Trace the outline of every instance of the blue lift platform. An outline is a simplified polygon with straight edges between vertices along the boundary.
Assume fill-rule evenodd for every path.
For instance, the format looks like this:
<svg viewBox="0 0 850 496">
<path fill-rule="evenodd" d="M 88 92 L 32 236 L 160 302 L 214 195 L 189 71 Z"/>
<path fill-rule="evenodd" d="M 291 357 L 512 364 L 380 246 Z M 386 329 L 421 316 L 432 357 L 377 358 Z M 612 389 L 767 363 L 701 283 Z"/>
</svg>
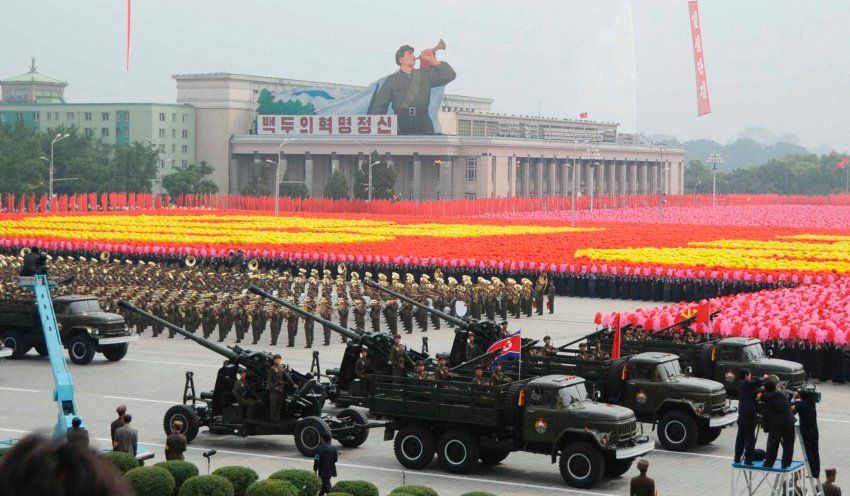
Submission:
<svg viewBox="0 0 850 496">
<path fill-rule="evenodd" d="M 798 423 L 795 427 L 797 441 L 803 454 L 803 461 L 794 460 L 788 468 L 781 468 L 781 460 L 776 460 L 772 467 L 765 467 L 762 461 L 757 461 L 750 465 L 739 463 L 732 463 L 732 479 L 731 492 L 732 496 L 755 496 L 759 495 L 782 496 L 823 496 L 824 492 L 820 481 L 812 476 Z"/>
</svg>

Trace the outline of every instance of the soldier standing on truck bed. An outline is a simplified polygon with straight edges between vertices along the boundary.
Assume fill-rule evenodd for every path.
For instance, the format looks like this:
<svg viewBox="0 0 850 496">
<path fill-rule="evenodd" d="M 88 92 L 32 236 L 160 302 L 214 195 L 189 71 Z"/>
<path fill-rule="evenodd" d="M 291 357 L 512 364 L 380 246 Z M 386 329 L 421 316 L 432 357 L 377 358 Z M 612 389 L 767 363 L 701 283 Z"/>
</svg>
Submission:
<svg viewBox="0 0 850 496">
<path fill-rule="evenodd" d="M 405 376 L 405 365 L 407 357 L 405 349 L 401 344 L 401 336 L 397 334 L 394 337 L 394 344 L 390 352 L 390 362 L 392 369 L 392 376 L 402 377 Z"/>
<path fill-rule="evenodd" d="M 368 354 L 368 348 L 364 346 L 361 349 L 361 357 L 357 362 L 355 368 L 355 374 L 358 379 L 364 380 L 368 378 L 370 371 L 370 364 Z"/>
<path fill-rule="evenodd" d="M 275 422 L 280 420 L 280 414 L 286 388 L 288 387 L 293 389 L 297 387 L 288 372 L 285 366 L 281 363 L 282 357 L 278 354 L 273 356 L 274 364 L 269 370 L 267 380 L 269 392 L 269 402 L 270 420 Z"/>
</svg>

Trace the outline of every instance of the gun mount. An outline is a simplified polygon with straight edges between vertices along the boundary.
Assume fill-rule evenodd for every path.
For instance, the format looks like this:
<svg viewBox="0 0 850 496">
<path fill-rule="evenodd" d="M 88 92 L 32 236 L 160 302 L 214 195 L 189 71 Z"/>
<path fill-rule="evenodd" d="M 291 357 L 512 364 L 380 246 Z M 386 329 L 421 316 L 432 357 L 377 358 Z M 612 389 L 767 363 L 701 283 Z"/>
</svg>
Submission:
<svg viewBox="0 0 850 496">
<path fill-rule="evenodd" d="M 336 370 L 330 370 L 328 375 L 333 377 L 328 396 L 340 406 L 348 406 L 352 404 L 364 405 L 361 401 L 365 394 L 365 383 L 361 389 L 357 380 L 356 366 L 361 350 L 365 346 L 369 349 L 370 374 L 380 374 L 391 375 L 390 357 L 394 338 L 391 334 L 358 330 L 345 328 L 307 311 L 292 303 L 272 295 L 257 286 L 251 286 L 248 291 L 270 300 L 304 317 L 325 326 L 349 339 L 340 367 Z M 429 355 L 409 349 L 407 353 L 409 359 L 406 364 L 406 373 L 412 373 L 416 362 L 420 360 L 427 360 Z"/>
<path fill-rule="evenodd" d="M 294 434 L 296 447 L 306 456 L 314 456 L 320 444 L 320 434 L 328 432 L 344 446 L 355 447 L 365 442 L 370 428 L 384 425 L 379 423 L 369 422 L 361 412 L 349 409 L 341 411 L 336 417 L 325 415 L 322 411 L 327 395 L 325 388 L 315 377 L 292 370 L 288 371 L 296 387 L 284 392 L 282 410 L 276 420 L 272 420 L 270 391 L 268 381 L 268 373 L 274 362 L 273 354 L 247 350 L 238 346 L 224 347 L 197 336 L 174 324 L 139 308 L 123 299 L 118 304 L 126 309 L 158 323 L 224 357 L 224 363 L 217 373 L 214 390 L 196 395 L 193 372 L 187 372 L 182 404 L 174 406 L 165 413 L 164 426 L 166 434 L 171 434 L 175 420 L 183 423 L 183 432 L 189 442 L 197 436 L 200 427 L 207 426 L 212 433 L 244 436 L 280 434 Z M 247 371 L 247 389 L 236 393 L 237 374 L 241 366 Z"/>
</svg>

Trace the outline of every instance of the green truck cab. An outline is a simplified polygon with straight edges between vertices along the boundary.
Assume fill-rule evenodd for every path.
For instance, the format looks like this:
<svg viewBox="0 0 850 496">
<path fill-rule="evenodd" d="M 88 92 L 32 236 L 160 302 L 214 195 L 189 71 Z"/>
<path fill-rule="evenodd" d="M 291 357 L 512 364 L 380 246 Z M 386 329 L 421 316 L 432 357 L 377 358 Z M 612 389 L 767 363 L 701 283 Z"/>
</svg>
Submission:
<svg viewBox="0 0 850 496">
<path fill-rule="evenodd" d="M 97 353 L 102 353 L 110 361 L 119 361 L 126 355 L 129 343 L 137 341 L 138 337 L 132 335 L 121 315 L 102 311 L 96 296 L 67 295 L 53 298 L 53 304 L 62 343 L 68 351 L 70 360 L 76 364 L 89 364 Z M 35 303 L 31 300 L 0 299 L 0 337 L 6 348 L 12 350 L 12 358 L 22 357 L 33 348 L 42 356 L 47 354 L 41 323 Z"/>
<path fill-rule="evenodd" d="M 472 472 L 480 464 L 497 465 L 512 452 L 521 451 L 547 455 L 553 464 L 558 460 L 560 473 L 568 485 L 579 488 L 592 488 L 603 475 L 614 477 L 624 474 L 631 466 L 634 459 L 654 449 L 654 442 L 642 433 L 634 413 L 626 407 L 594 402 L 588 396 L 584 378 L 572 376 L 551 375 L 495 386 L 449 381 L 418 381 L 414 379 L 374 375 L 369 380 L 368 405 L 372 416 L 389 420 L 384 440 L 394 440 L 394 451 L 398 461 L 409 469 L 422 469 L 428 466 L 436 455 L 441 466 L 449 472 L 463 474 Z"/>
<path fill-rule="evenodd" d="M 737 375 L 740 370 L 747 369 L 755 376 L 770 374 L 778 376 L 791 391 L 805 386 L 806 378 L 803 366 L 797 362 L 767 357 L 760 339 L 739 337 L 732 337 L 695 343 L 675 343 L 669 335 L 652 335 L 650 340 L 622 340 L 621 350 L 623 354 L 635 354 L 645 352 L 660 352 L 678 355 L 683 366 L 694 376 L 714 380 L 724 384 L 728 395 L 737 398 Z M 613 337 L 611 332 L 589 339 L 591 346 L 598 342 L 604 350 L 610 351 L 612 347 Z"/>
</svg>

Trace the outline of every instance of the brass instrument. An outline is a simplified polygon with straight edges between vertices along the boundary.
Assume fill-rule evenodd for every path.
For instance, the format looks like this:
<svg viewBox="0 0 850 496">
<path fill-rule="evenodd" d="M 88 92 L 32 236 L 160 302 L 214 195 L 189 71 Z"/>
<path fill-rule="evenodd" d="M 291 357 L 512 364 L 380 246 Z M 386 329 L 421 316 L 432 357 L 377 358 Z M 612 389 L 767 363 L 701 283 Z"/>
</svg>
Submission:
<svg viewBox="0 0 850 496">
<path fill-rule="evenodd" d="M 186 267 L 193 267 L 196 265 L 197 261 L 196 257 L 189 255 L 191 256 L 187 256 L 184 260 L 184 263 Z"/>
<path fill-rule="evenodd" d="M 431 49 L 434 51 L 442 50 L 446 49 L 446 44 L 444 40 L 443 39 L 439 39 L 438 43 Z M 418 59 L 416 60 L 420 59 L 421 55 L 415 58 Z"/>
<path fill-rule="evenodd" d="M 99 259 L 102 261 L 106 262 L 110 260 L 111 256 L 110 252 L 105 250 L 99 254 Z"/>
<path fill-rule="evenodd" d="M 31 252 L 31 249 L 28 247 L 24 247 L 26 248 L 21 249 L 19 253 L 19 256 L 23 257 Z"/>
<path fill-rule="evenodd" d="M 259 267 L 259 263 L 258 259 L 254 258 L 249 261 L 247 265 L 248 271 L 252 272 L 257 270 Z"/>
</svg>

